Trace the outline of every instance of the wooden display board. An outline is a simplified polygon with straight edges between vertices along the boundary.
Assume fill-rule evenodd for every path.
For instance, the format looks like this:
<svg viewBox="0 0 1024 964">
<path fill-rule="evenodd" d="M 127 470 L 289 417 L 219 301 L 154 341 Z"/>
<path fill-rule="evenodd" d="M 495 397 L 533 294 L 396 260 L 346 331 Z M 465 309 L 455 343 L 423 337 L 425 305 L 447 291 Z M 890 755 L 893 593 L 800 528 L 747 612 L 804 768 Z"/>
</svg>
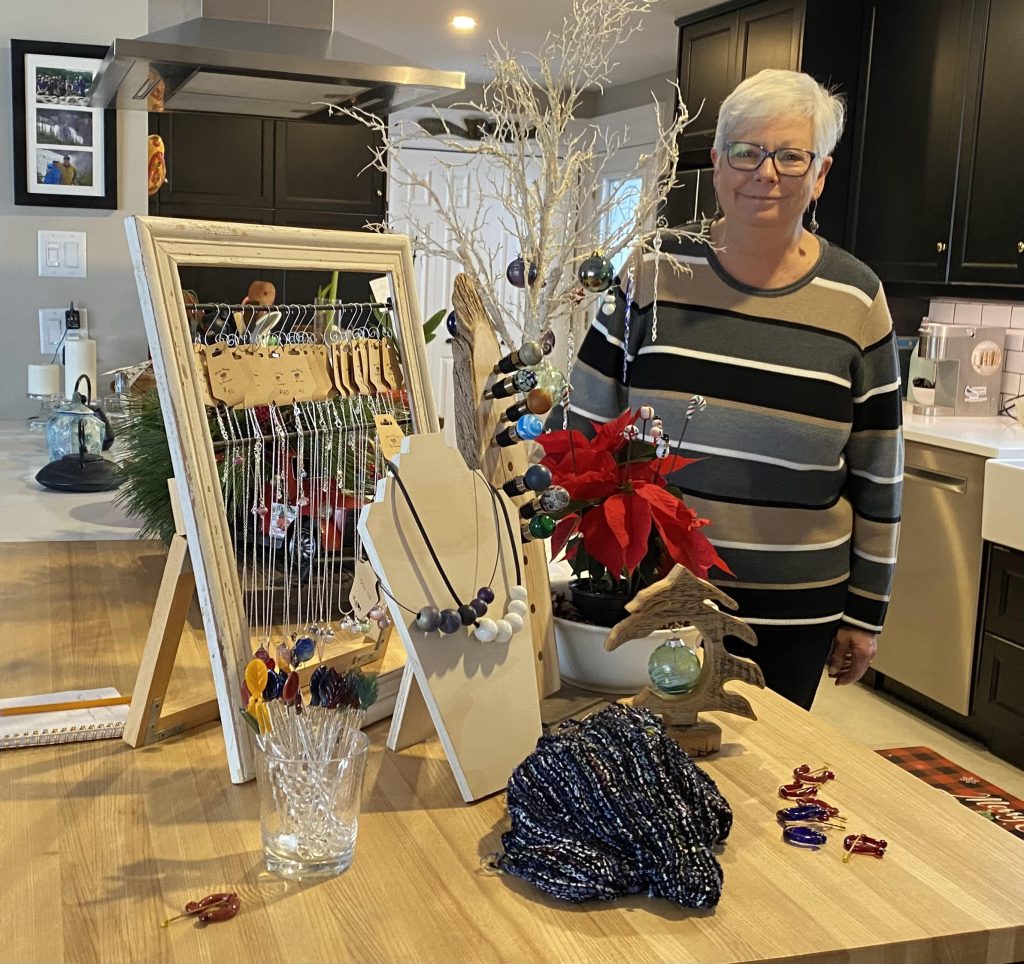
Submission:
<svg viewBox="0 0 1024 964">
<path fill-rule="evenodd" d="M 252 651 L 250 637 L 213 446 L 204 405 L 203 382 L 197 369 L 178 269 L 179 265 L 373 273 L 388 277 L 406 390 L 415 431 L 435 432 L 439 426 L 429 385 L 419 306 L 414 293 L 411 245 L 405 236 L 234 224 L 163 218 L 131 217 L 125 222 L 181 504 L 187 543 L 207 637 L 231 780 L 238 784 L 254 777 L 252 749 L 237 707 L 240 682 Z"/>
<path fill-rule="evenodd" d="M 418 739 L 424 737 L 427 720 L 437 732 L 464 800 L 469 802 L 502 790 L 515 767 L 533 750 L 542 730 L 534 663 L 534 646 L 529 619 L 509 643 L 481 643 L 462 629 L 449 636 L 422 632 L 415 626 L 414 611 L 431 603 L 442 609 L 455 606 L 399 487 L 391 476 L 379 481 L 375 501 L 364 508 L 359 522 L 364 548 L 382 584 L 390 614 L 407 653 L 407 668 L 393 721 L 392 735 L 405 723 Z M 506 525 L 485 483 L 437 433 L 406 437 L 395 463 L 446 575 L 465 603 L 481 586 L 490 585 L 496 594 L 488 615 L 500 619 L 516 577 L 514 557 L 521 549 L 517 538 L 510 542 Z M 515 526 L 517 512 L 505 495 L 498 494 Z"/>
</svg>

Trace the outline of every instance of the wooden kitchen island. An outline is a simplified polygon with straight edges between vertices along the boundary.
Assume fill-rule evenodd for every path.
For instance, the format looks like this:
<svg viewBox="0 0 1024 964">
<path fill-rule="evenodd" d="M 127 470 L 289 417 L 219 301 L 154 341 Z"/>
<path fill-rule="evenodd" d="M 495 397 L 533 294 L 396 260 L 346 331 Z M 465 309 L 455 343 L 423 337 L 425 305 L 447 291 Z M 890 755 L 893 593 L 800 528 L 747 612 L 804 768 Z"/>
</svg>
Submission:
<svg viewBox="0 0 1024 964">
<path fill-rule="evenodd" d="M 280 881 L 261 870 L 256 787 L 230 784 L 218 725 L 134 752 L 118 740 L 0 752 L 0 857 L 5 873 L 3 962 L 364 962 L 734 962 L 765 961 L 980 964 L 1024 960 L 1024 843 L 773 693 L 747 690 L 759 721 L 713 715 L 724 727 L 723 751 L 703 763 L 735 810 L 734 828 L 719 857 L 726 873 L 722 901 L 714 911 L 694 912 L 642 897 L 582 906 L 562 905 L 515 879 L 480 869 L 507 825 L 501 796 L 466 807 L 436 741 L 396 754 L 382 748 L 387 724 L 375 724 L 355 863 L 340 879 L 308 885 Z M 100 550 L 81 545 L 94 564 L 63 589 L 38 576 L 84 560 L 40 546 L 0 546 L 9 669 L 0 696 L 65 687 L 72 672 L 78 685 L 130 685 L 145 629 L 150 581 L 160 576 L 153 544 L 109 543 Z M 823 796 L 848 814 L 850 828 L 890 841 L 884 860 L 859 855 L 843 865 L 840 832 L 818 853 L 784 845 L 774 813 L 783 804 L 776 792 L 799 763 L 827 763 L 839 776 Z M 200 930 L 187 921 L 159 927 L 188 900 L 229 887 L 240 892 L 243 907 L 237 919 Z M 183 644 L 191 683 L 202 677 L 202 647 Z"/>
</svg>

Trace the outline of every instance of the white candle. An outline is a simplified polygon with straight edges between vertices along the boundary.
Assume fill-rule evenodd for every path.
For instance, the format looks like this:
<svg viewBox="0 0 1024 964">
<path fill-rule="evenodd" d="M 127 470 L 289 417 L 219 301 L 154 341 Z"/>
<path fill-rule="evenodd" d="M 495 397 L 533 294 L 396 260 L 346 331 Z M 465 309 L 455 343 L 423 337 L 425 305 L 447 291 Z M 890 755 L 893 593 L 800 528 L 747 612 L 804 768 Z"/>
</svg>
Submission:
<svg viewBox="0 0 1024 964">
<path fill-rule="evenodd" d="M 91 388 L 91 400 L 95 400 L 98 389 L 97 382 L 96 344 L 93 339 L 76 339 L 65 341 L 65 369 L 64 394 L 67 399 L 71 398 L 74 392 L 75 383 L 83 373 L 89 377 Z M 85 383 L 81 387 L 81 393 L 85 393 Z"/>
<path fill-rule="evenodd" d="M 55 364 L 28 364 L 28 395 L 55 396 L 60 393 L 60 367 Z"/>
</svg>

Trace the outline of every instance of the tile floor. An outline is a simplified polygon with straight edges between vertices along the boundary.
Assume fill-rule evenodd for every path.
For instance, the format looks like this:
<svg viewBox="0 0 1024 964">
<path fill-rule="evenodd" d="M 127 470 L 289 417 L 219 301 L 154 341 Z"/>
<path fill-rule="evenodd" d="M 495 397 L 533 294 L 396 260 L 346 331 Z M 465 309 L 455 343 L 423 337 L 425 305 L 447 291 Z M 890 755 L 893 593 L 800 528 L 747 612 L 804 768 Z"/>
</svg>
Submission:
<svg viewBox="0 0 1024 964">
<path fill-rule="evenodd" d="M 819 688 L 812 712 L 873 749 L 909 746 L 927 746 L 964 768 L 977 774 L 1013 796 L 1024 799 L 1024 771 L 994 756 L 979 743 L 921 714 L 914 709 L 886 694 L 876 692 L 860 685 L 837 686 L 825 677 Z"/>
</svg>

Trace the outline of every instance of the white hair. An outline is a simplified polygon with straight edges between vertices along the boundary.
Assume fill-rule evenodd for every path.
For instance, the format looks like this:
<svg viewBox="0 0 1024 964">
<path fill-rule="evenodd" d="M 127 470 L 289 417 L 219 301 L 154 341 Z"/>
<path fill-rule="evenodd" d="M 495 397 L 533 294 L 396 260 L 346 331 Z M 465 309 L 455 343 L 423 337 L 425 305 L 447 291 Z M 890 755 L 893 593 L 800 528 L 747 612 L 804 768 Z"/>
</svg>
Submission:
<svg viewBox="0 0 1024 964">
<path fill-rule="evenodd" d="M 811 120 L 814 141 L 812 149 L 820 158 L 831 154 L 842 133 L 845 119 L 845 105 L 841 95 L 831 93 L 808 74 L 787 70 L 765 69 L 741 82 L 721 104 L 714 142 L 715 149 L 721 153 L 734 134 L 745 127 L 783 119 L 806 118 Z"/>
</svg>

